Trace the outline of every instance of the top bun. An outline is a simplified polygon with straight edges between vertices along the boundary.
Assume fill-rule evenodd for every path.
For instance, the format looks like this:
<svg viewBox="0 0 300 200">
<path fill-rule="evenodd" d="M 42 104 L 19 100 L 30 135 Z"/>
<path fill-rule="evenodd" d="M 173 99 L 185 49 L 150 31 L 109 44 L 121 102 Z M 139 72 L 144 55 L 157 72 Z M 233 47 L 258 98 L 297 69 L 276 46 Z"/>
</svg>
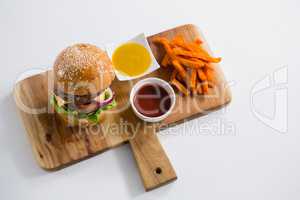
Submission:
<svg viewBox="0 0 300 200">
<path fill-rule="evenodd" d="M 61 93 L 81 96 L 98 94 L 105 89 L 110 86 L 115 77 L 115 75 L 112 69 L 112 65 L 111 61 L 105 52 L 97 47 L 93 45 L 89 44 L 75 44 L 63 50 L 58 56 L 55 61 L 53 69 L 54 75 L 54 88 L 56 93 Z"/>
</svg>

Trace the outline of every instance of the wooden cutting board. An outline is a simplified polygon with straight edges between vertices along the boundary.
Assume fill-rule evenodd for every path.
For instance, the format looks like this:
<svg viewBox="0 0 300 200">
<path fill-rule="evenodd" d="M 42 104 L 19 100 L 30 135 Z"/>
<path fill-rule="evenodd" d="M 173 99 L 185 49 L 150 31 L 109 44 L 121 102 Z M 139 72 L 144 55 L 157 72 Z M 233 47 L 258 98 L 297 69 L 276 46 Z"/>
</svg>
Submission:
<svg viewBox="0 0 300 200">
<path fill-rule="evenodd" d="M 145 188 L 149 190 L 168 182 L 176 179 L 176 175 L 155 134 L 154 133 L 159 130 L 185 121 L 186 120 L 206 114 L 210 111 L 217 109 L 229 103 L 231 99 L 231 95 L 223 74 L 219 66 L 215 63 L 216 83 L 215 88 L 210 88 L 208 96 L 188 97 L 177 95 L 176 100 L 176 105 L 170 116 L 161 123 L 147 124 L 139 120 L 133 113 L 130 107 L 129 100 L 129 95 L 131 88 L 137 80 L 132 82 L 115 80 L 111 87 L 116 94 L 117 108 L 111 111 L 106 111 L 104 118 L 99 125 L 83 129 L 65 127 L 55 116 L 49 104 L 49 99 L 52 92 L 52 72 L 50 71 L 35 75 L 18 82 L 15 86 L 14 92 L 15 100 L 32 147 L 36 160 L 41 167 L 47 170 L 56 170 L 67 166 L 100 153 L 106 150 L 116 147 L 129 141 L 130 143 L 140 171 Z M 192 41 L 198 37 L 204 42 L 204 47 L 212 54 L 203 36 L 195 25 L 188 24 L 153 35 L 147 38 L 154 55 L 156 59 L 160 62 L 165 52 L 161 47 L 151 41 L 156 37 L 161 35 L 170 39 L 179 34 L 183 36 L 187 41 Z M 170 69 L 161 68 L 146 77 L 158 77 L 169 81 Z"/>
</svg>

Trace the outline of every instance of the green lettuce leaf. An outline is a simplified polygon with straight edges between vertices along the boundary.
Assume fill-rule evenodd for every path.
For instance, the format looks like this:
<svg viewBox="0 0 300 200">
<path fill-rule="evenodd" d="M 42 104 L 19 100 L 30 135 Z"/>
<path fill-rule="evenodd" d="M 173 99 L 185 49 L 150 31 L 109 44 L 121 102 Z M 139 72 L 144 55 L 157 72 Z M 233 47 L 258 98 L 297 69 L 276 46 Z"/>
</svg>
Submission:
<svg viewBox="0 0 300 200">
<path fill-rule="evenodd" d="M 94 123 L 98 123 L 99 121 L 101 112 L 104 111 L 109 110 L 115 107 L 116 107 L 116 101 L 114 100 L 109 104 L 96 110 L 95 112 L 86 114 L 87 113 L 78 113 L 77 111 L 66 108 L 58 105 L 56 99 L 54 95 L 53 95 L 50 100 L 50 104 L 53 106 L 56 111 L 56 112 L 61 113 L 66 115 L 70 115 L 74 117 L 76 119 L 86 119 L 91 122 Z"/>
</svg>

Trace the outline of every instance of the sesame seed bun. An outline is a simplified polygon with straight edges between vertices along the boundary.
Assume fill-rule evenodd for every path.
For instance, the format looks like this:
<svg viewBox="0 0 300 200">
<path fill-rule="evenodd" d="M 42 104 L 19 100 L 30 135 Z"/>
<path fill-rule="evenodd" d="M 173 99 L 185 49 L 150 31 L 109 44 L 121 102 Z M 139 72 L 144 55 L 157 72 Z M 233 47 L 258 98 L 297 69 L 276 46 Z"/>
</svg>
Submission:
<svg viewBox="0 0 300 200">
<path fill-rule="evenodd" d="M 93 45 L 89 44 L 75 44 L 65 49 L 60 53 L 56 59 L 53 68 L 54 80 L 54 84 L 55 94 L 64 93 L 66 94 L 82 96 L 98 94 L 105 89 L 110 86 L 115 77 L 115 75 L 112 69 L 112 65 L 111 61 L 105 52 L 99 48 Z"/>
</svg>

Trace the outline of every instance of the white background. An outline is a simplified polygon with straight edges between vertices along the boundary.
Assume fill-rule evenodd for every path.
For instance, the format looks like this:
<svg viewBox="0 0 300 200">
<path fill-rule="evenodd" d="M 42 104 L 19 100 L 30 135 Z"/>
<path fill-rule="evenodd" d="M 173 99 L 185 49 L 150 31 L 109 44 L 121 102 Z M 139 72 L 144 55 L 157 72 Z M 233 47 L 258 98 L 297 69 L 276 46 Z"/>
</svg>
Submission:
<svg viewBox="0 0 300 200">
<path fill-rule="evenodd" d="M 60 0 L 42 1 L 32 1 L 0 0 L 0 156 L 0 200 L 17 199 L 27 200 L 80 199 L 198 199 L 209 200 L 213 199 L 248 200 L 295 200 L 300 198 L 300 183 L 299 106 L 299 47 L 300 35 L 299 22 L 300 16 L 298 0 L 279 1 L 275 0 L 253 0 L 249 1 L 233 0 L 222 1 L 210 0 L 171 0 L 167 1 L 159 0 L 143 1 L 139 0 L 79 1 L 64 1 Z M 16 110 L 12 96 L 13 84 L 20 74 L 30 69 L 51 67 L 56 55 L 65 47 L 76 42 L 87 42 L 99 45 L 127 38 L 143 32 L 149 35 L 186 23 L 194 23 L 200 27 L 216 55 L 223 57 L 222 66 L 228 81 L 234 81 L 232 88 L 233 101 L 226 109 L 178 126 L 175 130 L 162 132 L 159 137 L 177 172 L 178 181 L 145 194 L 130 148 L 126 145 L 99 155 L 83 162 L 53 173 L 46 172 L 39 168 L 34 160 L 26 134 Z M 266 125 L 253 114 L 253 108 L 250 104 L 251 90 L 259 80 L 283 66 L 288 66 L 288 85 L 282 87 L 288 89 L 288 131 L 282 133 Z M 269 115 L 276 114 L 274 107 L 275 103 L 272 90 L 268 90 L 255 98 L 256 110 Z M 216 122 L 234 126 L 234 134 L 224 131 L 207 134 L 199 133 L 201 125 L 216 126 Z M 285 119 L 280 116 L 276 123 L 284 125 Z"/>
</svg>

